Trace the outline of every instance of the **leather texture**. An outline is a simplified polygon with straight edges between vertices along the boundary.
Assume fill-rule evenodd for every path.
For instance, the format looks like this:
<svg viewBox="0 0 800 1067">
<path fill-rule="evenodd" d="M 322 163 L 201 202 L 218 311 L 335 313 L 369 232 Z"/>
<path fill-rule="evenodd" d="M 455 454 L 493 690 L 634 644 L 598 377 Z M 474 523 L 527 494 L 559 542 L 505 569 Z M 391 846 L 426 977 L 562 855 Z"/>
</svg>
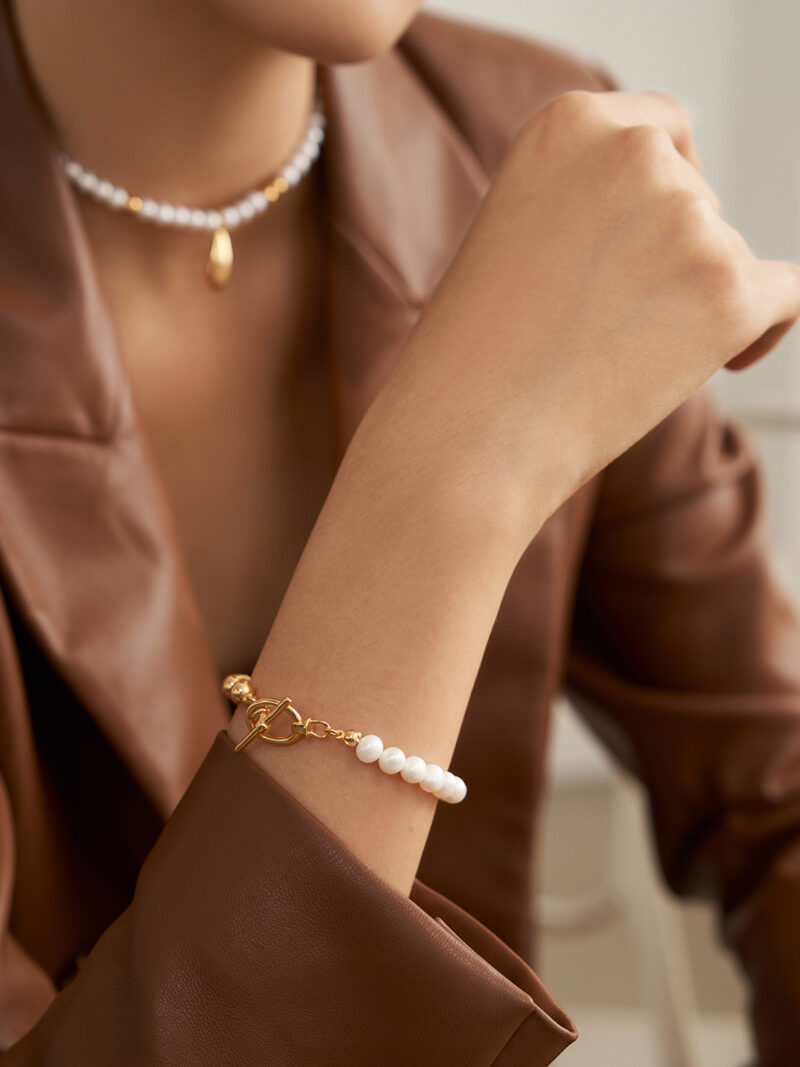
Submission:
<svg viewBox="0 0 800 1067">
<path fill-rule="evenodd" d="M 463 805 L 439 805 L 410 899 L 379 878 L 333 832 L 246 757 L 235 754 L 224 730 L 228 716 L 162 484 L 135 410 L 78 212 L 18 41 L 8 0 L 0 6 L 0 864 L 0 1060 L 11 1065 L 251 1065 L 455 1064 L 545 1067 L 577 1037 L 572 1021 L 535 975 L 534 861 L 551 703 L 566 686 L 595 730 L 647 788 L 664 877 L 678 893 L 710 896 L 719 904 L 720 930 L 750 979 L 760 1067 L 787 1067 L 800 1041 L 800 616 L 771 563 L 762 464 L 747 430 L 726 418 L 706 385 L 552 514 L 518 562 L 491 633 L 451 764 L 471 785 Z M 546 101 L 570 88 L 607 89 L 617 85 L 605 70 L 548 45 L 422 13 L 390 51 L 363 64 L 321 67 L 330 123 L 323 156 L 329 252 L 326 325 L 337 462 L 464 235 L 516 130 Z"/>
</svg>

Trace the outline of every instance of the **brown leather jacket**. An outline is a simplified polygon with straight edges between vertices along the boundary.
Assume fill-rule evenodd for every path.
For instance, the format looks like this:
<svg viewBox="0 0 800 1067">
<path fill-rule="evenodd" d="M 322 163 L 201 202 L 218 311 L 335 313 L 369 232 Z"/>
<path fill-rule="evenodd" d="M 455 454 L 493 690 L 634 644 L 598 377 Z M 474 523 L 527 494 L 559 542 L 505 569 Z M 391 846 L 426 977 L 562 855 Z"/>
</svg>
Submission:
<svg viewBox="0 0 800 1067">
<path fill-rule="evenodd" d="M 0 1048 L 8 1065 L 236 1065 L 549 1064 L 576 1036 L 574 1025 L 533 973 L 532 863 L 551 701 L 562 685 L 591 703 L 593 725 L 646 785 L 665 878 L 679 893 L 709 893 L 719 903 L 722 932 L 750 977 L 761 1067 L 787 1067 L 800 1047 L 800 616 L 772 571 L 765 521 L 765 477 L 748 433 L 723 417 L 707 385 L 567 501 L 546 523 L 518 563 L 488 643 L 452 763 L 471 785 L 466 803 L 439 806 L 410 900 L 375 875 L 324 824 L 232 747 L 223 728 L 228 716 L 164 496 L 132 402 L 70 188 L 63 177 L 4 2 L 0 10 L 0 858 Z M 606 73 L 551 47 L 421 14 L 394 49 L 364 64 L 322 68 L 330 118 L 324 160 L 331 256 L 327 329 L 339 458 L 466 230 L 515 131 L 546 100 L 570 88 L 613 88 Z"/>
</svg>

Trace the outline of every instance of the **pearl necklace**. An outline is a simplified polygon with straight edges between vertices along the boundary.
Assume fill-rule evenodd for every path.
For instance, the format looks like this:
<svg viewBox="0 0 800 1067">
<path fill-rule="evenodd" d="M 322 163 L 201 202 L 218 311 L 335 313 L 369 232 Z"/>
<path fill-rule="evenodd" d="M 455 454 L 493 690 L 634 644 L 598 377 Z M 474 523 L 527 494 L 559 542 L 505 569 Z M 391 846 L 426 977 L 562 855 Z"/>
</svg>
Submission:
<svg viewBox="0 0 800 1067">
<path fill-rule="evenodd" d="M 130 194 L 127 190 L 87 170 L 63 151 L 59 151 L 59 159 L 68 177 L 78 189 L 115 210 L 126 211 L 140 221 L 190 230 L 205 230 L 213 234 L 205 271 L 208 282 L 215 289 L 222 289 L 230 279 L 233 263 L 233 252 L 230 231 L 261 214 L 284 193 L 302 179 L 319 156 L 324 137 L 325 115 L 321 92 L 318 88 L 306 132 L 288 161 L 272 180 L 234 201 L 214 209 L 206 210 L 163 202 Z"/>
</svg>

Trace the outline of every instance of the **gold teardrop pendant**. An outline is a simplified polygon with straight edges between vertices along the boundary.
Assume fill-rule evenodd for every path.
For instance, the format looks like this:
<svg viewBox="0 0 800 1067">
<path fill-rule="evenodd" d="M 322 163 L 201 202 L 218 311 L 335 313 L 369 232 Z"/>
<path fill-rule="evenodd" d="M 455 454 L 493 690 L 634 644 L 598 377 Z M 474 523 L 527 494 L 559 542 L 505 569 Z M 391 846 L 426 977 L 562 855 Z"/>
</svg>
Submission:
<svg viewBox="0 0 800 1067">
<path fill-rule="evenodd" d="M 221 289 L 226 286 L 231 275 L 233 263 L 233 252 L 231 238 L 229 232 L 225 226 L 221 226 L 214 231 L 212 242 L 206 265 L 206 276 L 213 288 Z"/>
</svg>

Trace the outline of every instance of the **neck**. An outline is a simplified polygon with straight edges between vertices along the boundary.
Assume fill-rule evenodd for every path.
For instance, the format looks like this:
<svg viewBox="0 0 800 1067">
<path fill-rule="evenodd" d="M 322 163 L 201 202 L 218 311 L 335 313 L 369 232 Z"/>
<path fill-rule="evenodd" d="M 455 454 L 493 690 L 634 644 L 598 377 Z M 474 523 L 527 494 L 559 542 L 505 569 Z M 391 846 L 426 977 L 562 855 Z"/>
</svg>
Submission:
<svg viewBox="0 0 800 1067">
<path fill-rule="evenodd" d="M 312 59 L 266 48 L 264 43 L 215 18 L 207 5 L 185 0 L 139 0 L 135 3 L 110 3 L 106 0 L 15 0 L 15 20 L 33 78 L 61 149 L 100 176 L 144 197 L 208 208 L 230 200 L 260 184 L 282 167 L 305 129 L 312 105 L 316 70 Z"/>
</svg>

